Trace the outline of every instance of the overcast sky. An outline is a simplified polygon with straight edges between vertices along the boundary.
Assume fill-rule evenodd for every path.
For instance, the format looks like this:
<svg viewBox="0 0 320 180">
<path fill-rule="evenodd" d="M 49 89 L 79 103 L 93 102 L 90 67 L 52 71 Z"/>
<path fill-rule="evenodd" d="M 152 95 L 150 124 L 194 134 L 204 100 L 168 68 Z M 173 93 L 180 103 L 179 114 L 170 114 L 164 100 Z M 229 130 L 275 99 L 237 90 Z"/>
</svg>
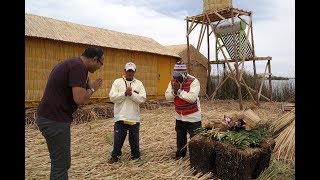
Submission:
<svg viewBox="0 0 320 180">
<path fill-rule="evenodd" d="M 186 44 L 186 16 L 194 16 L 202 13 L 203 5 L 201 0 L 98 0 L 25 0 L 25 12 L 80 24 L 148 37 L 153 39 L 163 45 Z M 294 0 L 233 0 L 233 7 L 253 12 L 253 27 L 254 41 L 256 56 L 261 57 L 272 56 L 271 69 L 274 76 L 295 77 L 295 7 Z M 199 35 L 195 29 L 190 35 L 190 43 L 196 47 Z M 262 74 L 264 72 L 266 61 L 259 62 L 257 64 L 257 71 Z M 206 43 L 202 43 L 201 52 L 206 56 Z M 252 63 L 245 63 L 246 70 L 252 71 Z M 212 46 L 209 50 L 214 50 L 213 42 L 211 42 Z M 198 24 L 197 28 L 202 27 Z"/>
</svg>

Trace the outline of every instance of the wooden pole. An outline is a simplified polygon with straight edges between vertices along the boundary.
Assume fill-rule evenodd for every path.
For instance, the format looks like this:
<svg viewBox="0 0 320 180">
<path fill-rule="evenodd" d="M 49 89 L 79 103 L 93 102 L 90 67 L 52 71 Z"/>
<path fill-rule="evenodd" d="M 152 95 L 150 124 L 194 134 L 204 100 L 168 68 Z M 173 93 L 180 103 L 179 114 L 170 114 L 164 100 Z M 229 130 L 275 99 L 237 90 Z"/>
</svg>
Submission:
<svg viewBox="0 0 320 180">
<path fill-rule="evenodd" d="M 224 62 L 223 65 L 223 75 L 226 76 L 226 66 Z"/>
<path fill-rule="evenodd" d="M 258 79 L 256 69 L 256 65 L 255 60 L 253 60 L 254 76 L 254 86 L 255 84 L 254 88 L 256 91 L 256 95 L 255 93 L 256 99 L 256 104 L 259 108 L 260 105 L 258 95 L 259 97 L 258 93 L 257 88 L 258 90 Z M 250 16 L 249 16 L 251 24 L 250 23 L 251 27 L 251 37 L 252 49 L 253 57 L 256 57 L 255 53 L 254 42 L 253 34 L 252 13 L 250 13 Z"/>
<path fill-rule="evenodd" d="M 188 21 L 186 21 L 186 24 L 187 28 L 186 32 L 187 36 L 186 34 L 187 40 L 187 56 L 188 62 L 187 69 L 189 74 L 190 72 L 190 55 L 189 40 L 189 30 Z"/>
<path fill-rule="evenodd" d="M 271 102 L 273 100 L 272 93 L 272 84 L 271 80 L 272 82 L 271 77 L 271 62 L 272 61 L 268 60 L 268 65 L 269 69 L 268 67 L 269 72 L 268 70 L 269 74 L 269 88 L 270 96 Z"/>
<path fill-rule="evenodd" d="M 240 83 L 239 82 L 239 77 L 240 73 L 239 75 L 238 64 L 238 57 L 237 44 L 235 34 L 235 29 L 234 14 L 232 9 L 231 10 L 232 29 L 232 35 L 234 50 L 234 52 L 236 56 L 235 55 L 235 59 L 236 63 L 235 61 L 236 77 L 236 82 Z M 238 94 L 240 110 L 243 110 L 242 97 L 241 90 L 241 86 L 238 86 Z"/>
<path fill-rule="evenodd" d="M 244 62 L 248 54 L 246 50 L 242 58 L 242 64 L 243 62 L 240 74 L 239 81 L 241 81 L 243 72 L 244 72 Z M 246 34 L 245 35 L 245 42 L 244 49 L 247 42 L 248 44 L 250 43 L 248 39 L 249 34 L 251 26 L 248 26 L 248 29 Z M 249 56 L 250 54 L 251 52 L 252 54 L 252 49 L 250 49 Z M 248 21 L 250 21 L 249 24 L 251 24 L 251 19 Z"/>
<path fill-rule="evenodd" d="M 224 78 L 225 78 L 223 82 L 221 84 L 217 83 L 219 84 L 214 92 L 210 97 L 210 98 L 212 101 L 217 92 L 220 88 L 225 82 L 228 78 L 230 78 L 235 81 L 237 80 L 233 77 L 232 78 L 230 73 L 227 77 L 225 77 L 226 75 L 224 74 Z M 243 84 L 241 81 L 240 84 L 242 85 L 246 88 L 249 94 L 252 99 L 253 101 L 254 99 L 254 98 L 251 93 L 250 91 L 251 89 L 245 82 L 244 78 L 243 80 Z"/>
<path fill-rule="evenodd" d="M 215 95 L 216 95 L 217 92 L 222 86 L 226 81 L 229 77 L 230 79 L 230 75 L 229 75 L 219 84 L 218 85 L 213 93 L 210 98 L 211 98 L 211 102 L 213 100 Z"/>
<path fill-rule="evenodd" d="M 207 25 L 207 45 L 208 61 L 208 66 L 207 70 L 208 68 L 207 73 L 208 73 L 207 76 L 207 92 L 208 96 L 210 94 L 212 90 L 211 89 L 211 71 L 210 56 L 210 45 L 209 36 L 210 38 L 209 30 L 209 26 L 207 23 L 206 27 Z"/>
<path fill-rule="evenodd" d="M 202 22 L 201 28 L 199 33 L 199 37 L 197 45 L 197 50 L 199 50 L 201 45 L 202 39 L 203 38 L 202 33 L 204 24 Z M 203 20 L 202 20 L 203 22 L 205 17 L 203 15 Z"/>
<path fill-rule="evenodd" d="M 252 100 L 254 100 L 254 98 L 251 93 L 249 88 L 245 82 L 244 78 L 241 83 L 240 81 L 240 84 L 244 86 L 247 90 Z M 231 76 L 231 78 L 232 78 L 232 77 Z"/>
<path fill-rule="evenodd" d="M 271 100 L 265 96 L 261 94 L 260 96 L 264 98 L 269 101 Z M 255 93 L 257 91 L 253 89 L 248 86 L 249 89 Z M 241 82 L 241 84 L 242 84 L 242 83 Z"/>
<path fill-rule="evenodd" d="M 263 85 L 264 85 L 265 77 L 267 71 L 268 65 L 266 64 L 265 70 L 262 78 L 259 90 L 258 95 L 258 99 L 256 100 L 259 100 Z"/>
</svg>

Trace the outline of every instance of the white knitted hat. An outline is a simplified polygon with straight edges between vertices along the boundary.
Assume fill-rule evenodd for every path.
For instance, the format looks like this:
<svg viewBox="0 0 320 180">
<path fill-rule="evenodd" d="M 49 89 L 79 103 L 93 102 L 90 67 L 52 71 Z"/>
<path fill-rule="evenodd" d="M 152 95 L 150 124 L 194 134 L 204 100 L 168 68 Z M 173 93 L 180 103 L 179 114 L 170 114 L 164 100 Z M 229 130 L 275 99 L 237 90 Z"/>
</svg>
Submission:
<svg viewBox="0 0 320 180">
<path fill-rule="evenodd" d="M 187 70 L 187 68 L 186 63 L 185 65 L 182 59 L 178 61 L 174 66 L 174 70 L 182 71 L 183 70 Z"/>
</svg>

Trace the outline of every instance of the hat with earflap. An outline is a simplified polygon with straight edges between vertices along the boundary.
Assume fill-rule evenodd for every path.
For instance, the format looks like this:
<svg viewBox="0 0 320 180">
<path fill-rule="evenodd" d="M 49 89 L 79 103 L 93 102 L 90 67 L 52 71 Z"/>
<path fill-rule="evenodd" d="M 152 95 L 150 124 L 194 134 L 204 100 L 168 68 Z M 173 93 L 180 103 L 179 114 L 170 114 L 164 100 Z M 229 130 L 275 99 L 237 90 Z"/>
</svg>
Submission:
<svg viewBox="0 0 320 180">
<path fill-rule="evenodd" d="M 186 71 L 187 70 L 187 66 L 186 65 L 181 58 L 174 66 L 174 71 Z"/>
<path fill-rule="evenodd" d="M 187 68 L 186 63 L 185 65 L 182 59 L 181 59 L 174 65 L 173 78 L 179 80 L 179 82 L 180 82 L 184 81 L 182 80 L 186 78 Z"/>
</svg>

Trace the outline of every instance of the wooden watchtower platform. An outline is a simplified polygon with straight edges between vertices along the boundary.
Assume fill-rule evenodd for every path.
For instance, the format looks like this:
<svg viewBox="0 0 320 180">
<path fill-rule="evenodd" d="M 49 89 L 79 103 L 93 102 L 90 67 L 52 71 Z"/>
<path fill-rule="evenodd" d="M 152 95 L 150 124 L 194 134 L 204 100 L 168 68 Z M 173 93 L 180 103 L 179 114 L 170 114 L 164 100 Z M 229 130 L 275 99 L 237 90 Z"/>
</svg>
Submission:
<svg viewBox="0 0 320 180">
<path fill-rule="evenodd" d="M 260 57 L 256 56 L 254 48 L 253 28 L 252 19 L 252 12 L 232 7 L 232 0 L 203 0 L 203 13 L 194 16 L 186 17 L 186 33 L 188 49 L 188 71 L 192 74 L 192 63 L 190 63 L 189 39 L 196 26 L 201 25 L 197 46 L 197 50 L 199 51 L 204 38 L 206 39 L 207 45 L 208 72 L 207 85 L 207 98 L 213 100 L 218 90 L 229 77 L 237 84 L 239 100 L 240 109 L 243 110 L 241 90 L 242 85 L 248 92 L 257 105 L 259 106 L 259 100 L 261 97 L 272 102 L 271 65 L 272 56 Z M 230 73 L 221 80 L 212 94 L 210 77 L 212 64 L 223 65 L 224 72 L 227 71 L 226 66 Z M 254 87 L 249 87 L 242 77 L 244 70 L 244 64 L 252 61 L 253 65 L 254 79 L 255 83 Z M 256 66 L 256 61 L 266 61 L 265 69 L 262 78 L 258 78 L 258 74 Z M 269 89 L 270 93 L 269 98 L 265 95 L 261 94 L 262 87 L 267 77 L 269 77 Z M 214 45 L 215 49 L 215 58 L 210 58 L 210 47 Z M 214 35 L 215 43 L 210 44 L 210 36 Z M 219 59 L 220 54 L 223 58 Z"/>
</svg>

